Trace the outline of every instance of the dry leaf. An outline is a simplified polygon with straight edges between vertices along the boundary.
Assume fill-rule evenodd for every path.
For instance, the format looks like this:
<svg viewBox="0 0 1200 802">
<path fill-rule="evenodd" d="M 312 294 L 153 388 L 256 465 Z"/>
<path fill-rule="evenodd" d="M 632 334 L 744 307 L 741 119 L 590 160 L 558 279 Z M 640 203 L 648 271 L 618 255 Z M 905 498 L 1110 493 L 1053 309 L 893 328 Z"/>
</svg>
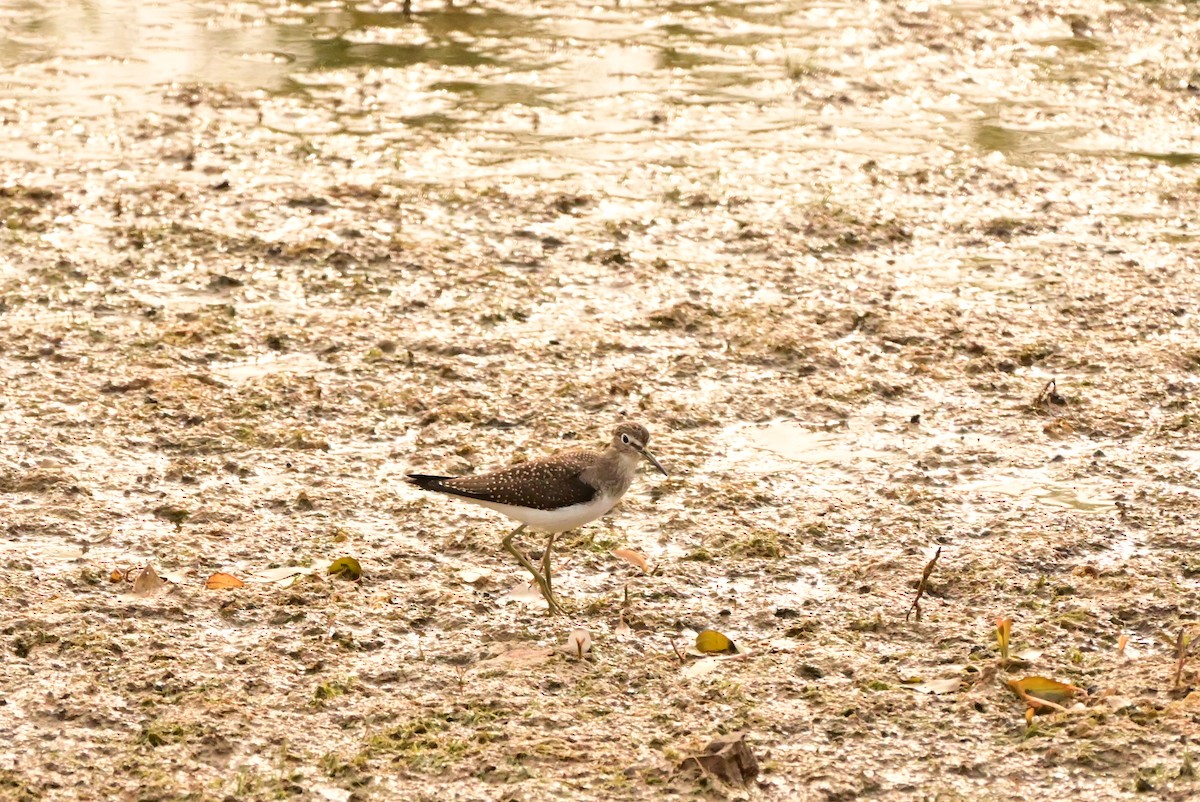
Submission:
<svg viewBox="0 0 1200 802">
<path fill-rule="evenodd" d="M 619 618 L 618 626 L 614 630 L 614 635 L 621 639 L 629 636 L 632 634 L 632 629 L 625 620 L 622 612 Z"/>
<path fill-rule="evenodd" d="M 313 573 L 313 569 L 296 566 L 284 566 L 258 571 L 248 577 L 246 581 L 260 583 L 274 582 L 279 583 L 283 587 L 287 587 L 294 583 L 297 577 Z"/>
<path fill-rule="evenodd" d="M 715 778 L 733 787 L 744 787 L 753 781 L 759 770 L 757 760 L 745 743 L 746 731 L 739 731 L 717 738 L 706 746 L 703 754 L 685 758 L 679 765 L 680 770 L 691 768 L 699 769 L 701 773 Z"/>
<path fill-rule="evenodd" d="M 631 549 L 618 548 L 611 551 L 612 555 L 633 565 L 641 570 L 648 575 L 653 573 L 645 556 L 639 552 Z"/>
<path fill-rule="evenodd" d="M 119 569 L 114 568 L 109 575 L 109 581 L 112 583 L 122 582 L 126 577 L 125 573 Z"/>
<path fill-rule="evenodd" d="M 532 604 L 545 603 L 545 598 L 535 583 L 531 581 L 521 581 L 511 587 L 507 594 L 507 598 L 523 603 Z"/>
<path fill-rule="evenodd" d="M 696 638 L 695 648 L 704 654 L 736 652 L 736 648 L 732 640 L 721 633 L 711 629 L 700 632 Z"/>
<path fill-rule="evenodd" d="M 694 678 L 702 676 L 711 672 L 719 666 L 721 662 L 718 658 L 711 658 L 707 659 L 699 659 L 695 660 L 683 668 L 681 675 L 686 678 Z"/>
<path fill-rule="evenodd" d="M 1115 713 L 1126 708 L 1134 707 L 1136 703 L 1132 700 L 1126 697 L 1116 696 L 1109 696 L 1104 699 L 1105 704 Z"/>
<path fill-rule="evenodd" d="M 165 582 L 161 579 L 151 565 L 147 565 L 139 574 L 133 585 L 132 594 L 140 596 L 149 596 L 159 591 L 165 586 Z"/>
<path fill-rule="evenodd" d="M 491 580 L 494 576 L 494 572 L 486 568 L 480 568 L 473 567 L 461 569 L 457 573 L 457 578 L 461 581 L 467 584 L 475 584 L 483 580 Z"/>
<path fill-rule="evenodd" d="M 1008 660 L 1011 636 L 1012 619 L 1007 617 L 1001 617 L 996 619 L 996 637 L 1002 660 Z"/>
<path fill-rule="evenodd" d="M 958 691 L 961 685 L 961 678 L 956 677 L 921 682 L 909 683 L 903 683 L 901 687 L 923 693 L 939 695 L 944 694 L 954 693 Z"/>
<path fill-rule="evenodd" d="M 1032 676 L 1019 680 L 1008 680 L 1006 685 L 1031 708 L 1038 710 L 1049 709 L 1061 711 L 1065 710 L 1064 703 L 1085 692 L 1081 688 L 1039 676 Z"/>
<path fill-rule="evenodd" d="M 352 557 L 346 556 L 335 560 L 331 563 L 327 570 L 329 574 L 335 575 L 340 578 L 355 581 L 361 578 L 363 574 L 361 566 L 357 560 Z"/>
<path fill-rule="evenodd" d="M 245 586 L 244 582 L 231 574 L 225 573 L 215 573 L 206 580 L 205 588 L 212 590 L 240 588 Z"/>
<path fill-rule="evenodd" d="M 583 629 L 575 629 L 568 637 L 566 643 L 565 648 L 568 653 L 576 656 L 576 658 L 582 660 L 584 655 L 590 652 L 592 647 L 591 637 L 588 631 Z"/>
<path fill-rule="evenodd" d="M 190 572 L 186 570 L 173 571 L 163 570 L 157 570 L 159 577 L 167 582 L 181 586 L 187 584 L 187 574 Z"/>
</svg>

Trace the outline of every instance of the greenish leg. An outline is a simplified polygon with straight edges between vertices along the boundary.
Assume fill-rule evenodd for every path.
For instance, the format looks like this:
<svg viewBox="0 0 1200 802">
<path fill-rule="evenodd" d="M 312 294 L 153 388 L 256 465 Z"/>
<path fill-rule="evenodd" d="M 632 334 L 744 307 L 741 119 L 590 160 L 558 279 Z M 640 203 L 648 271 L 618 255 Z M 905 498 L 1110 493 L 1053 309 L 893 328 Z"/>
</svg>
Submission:
<svg viewBox="0 0 1200 802">
<path fill-rule="evenodd" d="M 545 579 L 545 589 L 548 600 L 552 606 L 557 607 L 561 612 L 562 608 L 553 597 L 552 588 L 552 579 L 551 562 L 553 546 L 558 533 L 550 533 L 542 558 L 542 574 Z"/>
<path fill-rule="evenodd" d="M 539 586 L 544 597 L 547 601 L 550 615 L 562 614 L 564 611 L 554 598 L 548 578 L 537 570 L 522 551 L 513 544 L 513 538 L 527 527 L 522 524 L 505 538 L 502 543 L 503 547 L 516 558 L 519 563 L 531 574 Z M 548 560 L 544 554 L 543 559 L 544 564 L 548 565 Z"/>
</svg>

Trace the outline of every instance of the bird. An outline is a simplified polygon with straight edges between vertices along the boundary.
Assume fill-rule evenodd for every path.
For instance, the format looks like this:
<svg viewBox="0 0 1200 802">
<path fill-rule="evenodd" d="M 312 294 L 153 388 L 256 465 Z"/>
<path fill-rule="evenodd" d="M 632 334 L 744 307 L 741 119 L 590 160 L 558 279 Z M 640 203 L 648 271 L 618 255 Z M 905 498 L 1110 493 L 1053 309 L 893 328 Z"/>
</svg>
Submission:
<svg viewBox="0 0 1200 802">
<path fill-rule="evenodd" d="M 628 490 L 643 456 L 666 477 L 670 474 L 646 447 L 651 435 L 643 425 L 627 422 L 616 426 L 609 446 L 602 451 L 585 448 L 570 449 L 483 473 L 455 477 L 414 473 L 407 474 L 407 482 L 421 489 L 443 494 L 497 511 L 518 522 L 519 526 L 503 539 L 502 546 L 532 575 L 548 605 L 550 615 L 564 613 L 552 590 L 550 562 L 553 543 L 558 534 L 578 528 L 607 514 Z M 525 529 L 549 533 L 540 572 L 513 541 Z"/>
</svg>

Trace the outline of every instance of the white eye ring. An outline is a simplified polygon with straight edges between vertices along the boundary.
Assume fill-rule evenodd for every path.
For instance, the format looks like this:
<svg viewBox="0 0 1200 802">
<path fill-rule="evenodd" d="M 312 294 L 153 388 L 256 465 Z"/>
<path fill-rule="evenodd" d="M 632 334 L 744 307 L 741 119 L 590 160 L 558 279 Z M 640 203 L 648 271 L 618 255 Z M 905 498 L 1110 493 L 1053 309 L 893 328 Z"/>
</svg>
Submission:
<svg viewBox="0 0 1200 802">
<path fill-rule="evenodd" d="M 628 435 L 626 434 L 621 434 L 621 439 L 624 444 L 628 444 L 630 443 L 630 439 Z"/>
</svg>

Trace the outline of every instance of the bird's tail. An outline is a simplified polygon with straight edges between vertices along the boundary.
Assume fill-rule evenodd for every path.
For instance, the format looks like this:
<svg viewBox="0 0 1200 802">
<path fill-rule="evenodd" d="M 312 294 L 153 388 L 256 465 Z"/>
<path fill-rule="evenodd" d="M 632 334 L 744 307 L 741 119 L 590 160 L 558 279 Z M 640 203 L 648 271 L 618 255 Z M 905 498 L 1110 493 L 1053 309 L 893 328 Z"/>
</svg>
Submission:
<svg viewBox="0 0 1200 802">
<path fill-rule="evenodd" d="M 447 488 L 443 487 L 442 483 L 453 477 L 419 474 L 407 474 L 406 478 L 408 483 L 425 490 L 437 492 L 446 492 Z"/>
</svg>

